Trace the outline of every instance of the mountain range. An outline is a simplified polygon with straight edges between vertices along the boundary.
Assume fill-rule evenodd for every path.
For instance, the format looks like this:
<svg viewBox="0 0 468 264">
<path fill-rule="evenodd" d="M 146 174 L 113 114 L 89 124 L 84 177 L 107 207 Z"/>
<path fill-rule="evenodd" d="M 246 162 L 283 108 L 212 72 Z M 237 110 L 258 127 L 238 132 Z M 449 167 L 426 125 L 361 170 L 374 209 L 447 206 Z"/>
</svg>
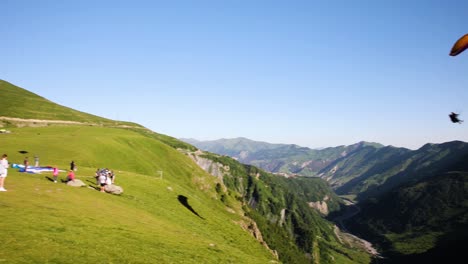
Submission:
<svg viewBox="0 0 468 264">
<path fill-rule="evenodd" d="M 438 144 L 429 143 L 416 150 L 386 146 L 376 143 L 361 142 L 348 146 L 340 146 L 317 150 L 291 145 L 268 144 L 264 142 L 257 142 L 243 138 L 203 142 L 184 140 L 200 148 L 215 151 L 222 155 L 231 155 L 239 161 L 259 166 L 266 170 L 288 177 L 298 178 L 311 176 L 323 179 L 341 196 L 358 202 L 356 206 L 359 214 L 345 221 L 350 230 L 377 244 L 385 258 L 379 262 L 398 263 L 413 263 L 417 261 L 438 260 L 432 263 L 443 263 L 455 256 L 461 244 L 468 242 L 468 142 L 455 141 Z M 343 206 L 341 211 L 333 212 L 330 219 L 345 213 L 350 209 Z M 248 150 L 243 150 L 241 146 L 249 146 Z"/>
<path fill-rule="evenodd" d="M 273 144 L 265 142 L 254 141 L 249 139 L 240 137 L 231 139 L 222 139 L 210 141 L 200 141 L 193 139 L 179 139 L 195 146 L 200 149 L 211 152 L 232 157 L 242 163 L 253 165 L 273 173 L 277 173 L 285 175 L 312 176 L 316 176 L 320 171 L 334 161 L 357 149 L 369 146 L 377 148 L 383 147 L 383 145 L 377 143 L 361 142 L 348 146 L 342 146 L 319 149 L 312 149 L 292 144 Z"/>
</svg>

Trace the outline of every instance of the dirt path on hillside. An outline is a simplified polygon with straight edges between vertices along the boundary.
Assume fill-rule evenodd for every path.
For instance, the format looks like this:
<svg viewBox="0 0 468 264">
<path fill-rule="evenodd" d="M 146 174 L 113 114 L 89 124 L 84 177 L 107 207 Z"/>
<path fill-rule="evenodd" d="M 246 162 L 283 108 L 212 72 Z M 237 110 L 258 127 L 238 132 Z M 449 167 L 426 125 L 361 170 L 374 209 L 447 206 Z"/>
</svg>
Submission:
<svg viewBox="0 0 468 264">
<path fill-rule="evenodd" d="M 49 120 L 31 119 L 27 119 L 8 117 L 2 117 L 4 116 L 0 117 L 0 120 L 3 120 L 16 122 L 35 123 L 48 123 L 67 124 L 89 124 L 87 123 L 75 121 L 57 120 Z"/>
<path fill-rule="evenodd" d="M 98 126 L 102 126 L 101 124 L 85 122 L 74 121 L 60 120 L 51 120 L 33 119 L 29 119 L 17 118 L 0 116 L 0 120 L 2 120 L 21 123 L 38 124 L 44 125 L 49 124 L 57 124 L 78 125 L 83 125 Z M 130 128 L 138 128 L 145 129 L 147 128 L 137 126 L 121 125 L 108 125 L 106 127 Z"/>
</svg>

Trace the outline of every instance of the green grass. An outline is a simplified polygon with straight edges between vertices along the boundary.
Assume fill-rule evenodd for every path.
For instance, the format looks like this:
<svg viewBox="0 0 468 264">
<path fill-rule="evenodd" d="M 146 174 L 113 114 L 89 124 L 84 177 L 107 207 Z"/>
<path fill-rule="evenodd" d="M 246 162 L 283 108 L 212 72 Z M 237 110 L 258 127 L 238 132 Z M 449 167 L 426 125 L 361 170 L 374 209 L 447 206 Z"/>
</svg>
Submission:
<svg viewBox="0 0 468 264">
<path fill-rule="evenodd" d="M 435 246 L 439 236 L 443 234 L 442 232 L 433 232 L 423 233 L 411 232 L 407 232 L 402 234 L 398 234 L 392 233 L 386 234 L 386 237 L 391 240 L 394 250 L 401 254 L 405 255 L 422 253 L 427 251 Z"/>
<path fill-rule="evenodd" d="M 46 178 L 49 174 L 24 174 L 10 168 L 5 184 L 8 191 L 0 194 L 0 204 L 2 219 L 0 223 L 0 261 L 10 263 L 267 263 L 274 259 L 270 253 L 235 222 L 242 221 L 242 216 L 228 212 L 222 203 L 216 199 L 215 185 L 217 180 L 198 168 L 189 158 L 159 141 L 136 132 L 114 128 L 78 126 L 36 128 L 11 128 L 12 134 L 0 134 L 1 151 L 8 154 L 10 163 L 20 163 L 25 156 L 17 151 L 26 150 L 30 156 L 39 155 L 41 165 L 56 165 L 65 170 L 72 159 L 78 165 L 77 178 L 92 186 L 94 181 L 92 177 L 97 167 L 108 167 L 115 170 L 117 175 L 117 185 L 124 187 L 124 194 L 120 196 L 101 193 L 91 188 L 74 188 L 61 183 L 54 184 Z M 178 195 L 186 196 L 190 205 L 203 219 L 192 213 L 177 200 Z M 163 171 L 163 179 L 154 176 L 157 170 Z M 65 179 L 65 174 L 61 173 L 60 177 Z"/>
<path fill-rule="evenodd" d="M 186 176 L 189 170 L 179 170 L 174 164 L 196 166 L 178 152 L 159 141 L 144 136 L 138 133 L 126 130 L 102 127 L 80 126 L 71 126 L 61 127 L 55 126 L 34 128 L 30 127 L 10 129 L 12 133 L 0 135 L 4 149 L 9 149 L 9 159 L 11 163 L 22 163 L 25 156 L 33 157 L 35 155 L 39 156 L 41 165 L 56 165 L 62 168 L 67 168 L 72 159 L 77 163 L 78 168 L 81 166 L 94 168 L 111 166 L 115 169 L 132 171 L 152 175 L 158 170 L 163 170 L 179 176 Z M 28 154 L 22 154 L 18 151 L 28 151 Z"/>
<path fill-rule="evenodd" d="M 2 80 L 0 80 L 0 91 L 2 95 L 1 101 L 0 116 L 9 117 L 28 119 L 60 120 L 81 122 L 104 125 L 125 125 L 135 127 L 141 127 L 143 126 L 130 122 L 116 121 L 104 118 L 79 111 L 63 106 L 57 104 L 29 91 Z"/>
</svg>

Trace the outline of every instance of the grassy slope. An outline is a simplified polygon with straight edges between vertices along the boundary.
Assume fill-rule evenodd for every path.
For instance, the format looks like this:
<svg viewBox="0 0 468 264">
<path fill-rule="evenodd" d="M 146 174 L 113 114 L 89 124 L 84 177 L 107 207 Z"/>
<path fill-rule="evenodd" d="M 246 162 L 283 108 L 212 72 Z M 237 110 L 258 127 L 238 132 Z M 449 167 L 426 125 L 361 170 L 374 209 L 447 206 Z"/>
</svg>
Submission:
<svg viewBox="0 0 468 264">
<path fill-rule="evenodd" d="M 59 105 L 29 91 L 2 80 L 0 80 L 0 91 L 2 95 L 1 102 L 0 116 L 21 118 L 28 119 L 61 120 L 83 122 L 108 125 L 126 125 L 140 127 L 140 125 L 129 122 L 115 121 L 75 110 L 70 108 Z"/>
<path fill-rule="evenodd" d="M 267 263 L 273 258 L 257 241 L 233 222 L 240 220 L 240 216 L 227 212 L 222 204 L 214 198 L 215 178 L 202 171 L 187 157 L 159 141 L 129 130 L 112 128 L 81 126 L 55 126 L 38 128 L 9 128 L 13 133 L 0 135 L 1 151 L 8 154 L 10 163 L 21 162 L 24 156 L 17 151 L 26 150 L 32 157 L 35 153 L 40 156 L 41 165 L 56 165 L 65 170 L 71 160 L 75 160 L 78 166 L 77 177 L 92 185 L 92 176 L 97 167 L 108 167 L 117 171 L 117 184 L 123 186 L 125 192 L 121 197 L 101 193 L 89 188 L 73 188 L 60 183 L 55 184 L 46 179 L 48 175 L 22 174 L 11 168 L 5 185 L 9 192 L 0 193 L 0 204 L 2 219 L 0 223 L 1 237 L 0 260 L 15 263 L 90 263 L 95 262 L 124 263 Z M 189 204 L 205 219 L 200 218 L 185 208 L 177 199 L 178 195 L 187 196 Z M 154 178 L 156 170 L 163 170 L 163 179 Z"/>
</svg>

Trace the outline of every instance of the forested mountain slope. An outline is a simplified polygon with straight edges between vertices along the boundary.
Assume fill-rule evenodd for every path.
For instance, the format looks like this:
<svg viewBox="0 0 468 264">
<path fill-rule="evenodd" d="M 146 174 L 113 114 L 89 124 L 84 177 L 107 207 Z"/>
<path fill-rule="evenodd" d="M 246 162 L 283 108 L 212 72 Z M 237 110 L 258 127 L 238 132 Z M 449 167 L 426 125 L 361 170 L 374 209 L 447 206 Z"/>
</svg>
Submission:
<svg viewBox="0 0 468 264">
<path fill-rule="evenodd" d="M 323 180 L 316 178 L 289 178 L 273 175 L 250 165 L 244 165 L 229 157 L 201 152 L 193 153 L 186 153 L 193 158 L 201 167 L 221 179 L 226 189 L 221 186 L 217 189 L 221 196 L 221 200 L 228 206 L 235 200 L 242 201 L 243 207 L 247 215 L 255 220 L 267 244 L 278 252 L 280 259 L 286 263 L 305 263 L 317 261 L 321 263 L 364 263 L 369 262 L 369 257 L 355 245 L 343 244 L 336 235 L 333 224 L 325 220 L 316 209 L 311 208 L 310 202 L 325 201 L 333 211 L 340 208 L 340 200 Z"/>
<path fill-rule="evenodd" d="M 419 149 L 412 151 L 400 148 L 388 147 L 376 149 L 370 148 L 364 148 L 351 154 L 344 158 L 336 161 L 321 171 L 320 176 L 333 184 L 338 194 L 356 194 L 362 200 L 368 197 L 377 196 L 398 186 L 401 184 L 409 182 L 415 182 L 423 178 L 451 171 L 465 163 L 468 155 L 468 143 L 456 141 L 439 144 L 427 144 Z"/>
<path fill-rule="evenodd" d="M 366 200 L 360 204 L 361 212 L 348 223 L 354 231 L 380 245 L 385 258 L 385 263 L 452 263 L 463 254 L 463 250 L 468 242 L 468 170 L 463 171 L 455 171 L 444 173 L 396 188 L 376 199 Z"/>
</svg>

